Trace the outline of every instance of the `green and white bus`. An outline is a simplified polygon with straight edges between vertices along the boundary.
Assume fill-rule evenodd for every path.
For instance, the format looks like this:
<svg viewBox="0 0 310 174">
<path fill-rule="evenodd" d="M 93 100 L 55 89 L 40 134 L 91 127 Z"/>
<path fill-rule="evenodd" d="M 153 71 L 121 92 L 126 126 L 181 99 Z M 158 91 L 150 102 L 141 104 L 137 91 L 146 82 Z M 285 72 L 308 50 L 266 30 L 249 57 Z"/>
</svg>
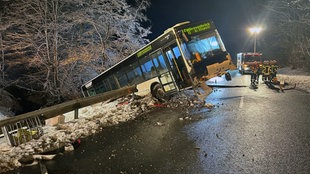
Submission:
<svg viewBox="0 0 310 174">
<path fill-rule="evenodd" d="M 161 35 L 151 42 L 110 68 L 89 81 L 82 85 L 81 89 L 84 96 L 90 96 L 129 86 L 136 85 L 138 90 L 137 95 L 145 95 L 150 93 L 157 98 L 161 98 L 168 94 L 177 92 L 195 85 L 197 81 L 203 80 L 207 80 L 213 77 L 225 74 L 227 70 L 235 69 L 230 56 L 226 49 L 216 28 L 212 21 L 205 21 L 196 23 L 185 22 L 180 23 L 168 29 Z"/>
</svg>

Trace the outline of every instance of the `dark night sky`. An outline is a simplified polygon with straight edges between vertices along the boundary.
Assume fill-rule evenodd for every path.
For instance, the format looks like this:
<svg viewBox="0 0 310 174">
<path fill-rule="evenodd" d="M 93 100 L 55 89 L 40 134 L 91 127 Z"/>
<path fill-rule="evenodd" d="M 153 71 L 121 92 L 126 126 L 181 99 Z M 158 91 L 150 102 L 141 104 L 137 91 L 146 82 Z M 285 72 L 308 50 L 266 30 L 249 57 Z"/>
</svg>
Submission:
<svg viewBox="0 0 310 174">
<path fill-rule="evenodd" d="M 199 21 L 207 19 L 213 20 L 216 25 L 228 52 L 234 57 L 237 52 L 248 51 L 253 51 L 253 39 L 246 29 L 257 23 L 262 23 L 266 18 L 266 13 L 261 9 L 263 0 L 151 0 L 151 7 L 148 9 L 147 14 L 152 26 L 152 34 L 148 37 L 151 41 L 161 34 L 168 28 L 180 22 L 189 21 Z M 263 33 L 261 33 L 260 37 L 262 37 Z M 257 41 L 259 42 L 259 36 Z"/>
</svg>

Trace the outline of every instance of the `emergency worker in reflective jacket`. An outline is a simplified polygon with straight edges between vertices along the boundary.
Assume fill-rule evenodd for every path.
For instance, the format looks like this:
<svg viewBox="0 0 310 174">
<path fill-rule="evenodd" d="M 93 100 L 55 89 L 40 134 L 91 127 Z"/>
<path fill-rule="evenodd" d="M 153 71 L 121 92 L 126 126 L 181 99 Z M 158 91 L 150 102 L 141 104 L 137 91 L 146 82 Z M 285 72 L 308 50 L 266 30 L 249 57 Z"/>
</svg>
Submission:
<svg viewBox="0 0 310 174">
<path fill-rule="evenodd" d="M 253 64 L 251 67 L 252 72 L 251 73 L 251 86 L 256 86 L 256 82 L 257 78 L 258 68 L 257 64 Z"/>
<path fill-rule="evenodd" d="M 270 80 L 272 80 L 276 77 L 277 73 L 278 66 L 274 64 L 272 66 L 271 64 L 270 71 Z"/>
</svg>

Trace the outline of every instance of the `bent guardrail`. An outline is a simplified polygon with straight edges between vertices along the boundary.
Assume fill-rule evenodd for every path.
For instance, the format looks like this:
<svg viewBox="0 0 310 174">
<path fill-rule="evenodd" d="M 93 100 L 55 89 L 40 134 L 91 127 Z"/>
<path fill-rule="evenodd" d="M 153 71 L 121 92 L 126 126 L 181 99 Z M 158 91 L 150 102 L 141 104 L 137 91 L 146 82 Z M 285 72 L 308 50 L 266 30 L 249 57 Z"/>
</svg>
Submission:
<svg viewBox="0 0 310 174">
<path fill-rule="evenodd" d="M 43 124 L 39 121 L 33 126 L 29 126 L 29 122 L 33 120 L 44 119 L 48 119 L 74 110 L 74 118 L 77 119 L 78 117 L 78 110 L 81 108 L 104 101 L 111 99 L 115 99 L 137 91 L 136 86 L 127 87 L 111 91 L 93 96 L 84 98 L 77 99 L 66 102 L 49 107 L 30 112 L 12 117 L 6 119 L 0 120 L 0 126 L 3 133 L 5 137 L 9 144 L 14 146 L 19 144 L 21 144 L 17 142 L 25 142 L 20 140 L 14 141 L 13 135 L 19 133 L 28 131 L 27 134 L 31 133 L 34 128 Z M 29 140 L 36 136 L 27 136 L 25 139 Z M 21 137 L 25 137 L 24 133 Z"/>
</svg>

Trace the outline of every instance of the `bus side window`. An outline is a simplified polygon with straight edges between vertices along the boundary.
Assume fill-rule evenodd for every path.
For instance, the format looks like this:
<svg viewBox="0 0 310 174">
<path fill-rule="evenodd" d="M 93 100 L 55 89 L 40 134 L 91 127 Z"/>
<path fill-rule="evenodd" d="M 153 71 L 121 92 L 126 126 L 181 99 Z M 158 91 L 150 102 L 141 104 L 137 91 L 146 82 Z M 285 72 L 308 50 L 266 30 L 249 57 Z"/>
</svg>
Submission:
<svg viewBox="0 0 310 174">
<path fill-rule="evenodd" d="M 129 84 L 133 84 L 135 82 L 133 82 L 135 78 L 135 74 L 133 70 L 131 70 L 127 72 L 128 80 Z"/>
<path fill-rule="evenodd" d="M 92 96 L 96 95 L 95 89 L 93 87 L 89 89 L 87 89 L 87 92 L 88 96 Z"/>
<path fill-rule="evenodd" d="M 111 89 L 110 83 L 109 83 L 108 79 L 106 79 L 103 81 L 104 85 L 104 89 L 105 87 L 104 93 L 106 91 L 110 91 Z"/>
<path fill-rule="evenodd" d="M 152 63 L 152 59 L 151 61 L 148 57 L 144 57 L 143 59 L 142 57 L 141 64 L 141 68 L 145 78 L 145 80 L 148 80 L 152 78 L 153 77 L 151 73 L 152 67 L 156 66 Z"/>
<path fill-rule="evenodd" d="M 157 58 L 158 57 L 153 57 L 152 61 L 153 60 L 154 67 L 157 67 L 156 68 L 157 69 L 159 69 L 159 64 Z M 155 68 L 153 68 L 153 71 L 157 71 L 155 69 Z M 152 71 L 152 68 L 151 69 Z"/>
<path fill-rule="evenodd" d="M 95 90 L 94 89 L 95 93 L 102 93 L 103 92 L 102 87 L 103 89 L 103 84 L 98 84 L 100 85 L 96 85 Z"/>
<path fill-rule="evenodd" d="M 117 89 L 117 85 L 114 78 L 111 76 L 109 77 L 107 78 L 109 79 L 107 79 L 110 85 L 110 90 L 114 90 Z"/>
<path fill-rule="evenodd" d="M 122 87 L 123 87 L 127 85 L 128 83 L 127 77 L 125 72 L 123 68 L 122 70 L 118 71 L 116 76 L 118 80 L 118 82 L 121 88 Z"/>
<path fill-rule="evenodd" d="M 133 63 L 135 64 L 130 65 L 130 69 L 127 73 L 128 79 L 128 83 L 131 85 L 137 84 L 143 81 L 143 78 L 141 70 L 137 63 Z"/>
<path fill-rule="evenodd" d="M 167 66 L 166 66 L 164 58 L 161 51 L 157 51 L 157 52 L 151 55 L 150 56 L 152 60 L 152 64 L 150 70 L 151 68 L 151 77 L 149 78 L 152 78 L 159 75 L 159 74 L 163 74 L 163 73 L 167 72 Z M 147 70 L 146 71 L 147 73 Z"/>
<path fill-rule="evenodd" d="M 181 56 L 180 50 L 179 50 L 178 46 L 177 46 L 173 48 L 173 50 L 175 57 L 177 57 Z"/>
<path fill-rule="evenodd" d="M 171 50 L 168 50 L 166 53 L 167 56 L 170 63 L 170 65 L 174 65 L 174 60 L 173 62 L 174 56 Z"/>
<path fill-rule="evenodd" d="M 159 65 L 158 70 L 160 74 L 162 74 L 166 72 L 167 72 L 167 66 L 166 66 L 164 58 L 162 54 L 161 53 L 158 57 L 159 64 L 158 67 Z"/>
</svg>

